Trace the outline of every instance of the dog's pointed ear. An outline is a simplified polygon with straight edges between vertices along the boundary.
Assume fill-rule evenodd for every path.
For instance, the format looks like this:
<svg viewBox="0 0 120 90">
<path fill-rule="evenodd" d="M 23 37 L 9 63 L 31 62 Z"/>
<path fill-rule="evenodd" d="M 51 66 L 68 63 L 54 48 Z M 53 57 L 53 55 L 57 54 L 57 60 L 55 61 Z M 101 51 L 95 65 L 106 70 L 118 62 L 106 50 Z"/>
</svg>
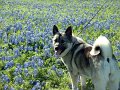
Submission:
<svg viewBox="0 0 120 90">
<path fill-rule="evenodd" d="M 66 29 L 65 34 L 69 37 L 73 36 L 72 35 L 72 27 L 70 26 Z"/>
<path fill-rule="evenodd" d="M 55 24 L 53 27 L 53 35 L 54 35 L 59 32 L 57 26 Z"/>
<path fill-rule="evenodd" d="M 90 52 L 91 55 L 94 56 L 99 55 L 101 51 L 101 48 L 98 46 L 95 47 L 94 46 Z"/>
</svg>

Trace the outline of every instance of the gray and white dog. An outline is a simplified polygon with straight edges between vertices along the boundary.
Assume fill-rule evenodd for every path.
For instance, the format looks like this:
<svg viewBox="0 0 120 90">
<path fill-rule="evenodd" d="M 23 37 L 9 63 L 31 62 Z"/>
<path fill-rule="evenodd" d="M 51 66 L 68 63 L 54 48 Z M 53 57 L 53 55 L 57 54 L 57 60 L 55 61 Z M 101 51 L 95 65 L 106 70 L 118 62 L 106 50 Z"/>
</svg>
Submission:
<svg viewBox="0 0 120 90">
<path fill-rule="evenodd" d="M 72 82 L 72 90 L 78 90 L 77 83 L 78 76 L 80 76 L 81 84 L 81 88 L 82 90 L 86 90 L 86 78 L 90 78 L 91 79 L 93 84 L 94 84 L 94 90 L 106 90 L 106 88 L 109 88 L 109 90 L 118 90 L 119 86 L 120 77 L 120 73 L 119 68 L 117 64 L 117 61 L 112 51 L 112 47 L 109 41 L 106 37 L 102 36 L 98 37 L 98 39 L 94 42 L 93 46 L 87 43 L 80 38 L 76 37 L 72 35 L 72 26 L 68 27 L 64 33 L 59 32 L 58 28 L 54 24 L 53 29 L 53 44 L 55 52 L 56 55 L 62 58 L 63 62 L 69 71 Z"/>
</svg>

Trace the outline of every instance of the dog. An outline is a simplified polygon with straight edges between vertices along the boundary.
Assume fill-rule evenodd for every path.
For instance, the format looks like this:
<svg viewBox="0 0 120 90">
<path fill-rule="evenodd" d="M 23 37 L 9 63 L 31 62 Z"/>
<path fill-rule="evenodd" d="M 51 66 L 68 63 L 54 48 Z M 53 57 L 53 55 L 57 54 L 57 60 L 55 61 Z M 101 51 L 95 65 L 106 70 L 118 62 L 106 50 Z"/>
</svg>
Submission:
<svg viewBox="0 0 120 90">
<path fill-rule="evenodd" d="M 67 68 L 71 78 L 72 82 L 72 90 L 78 90 L 78 86 L 77 84 L 78 78 L 80 75 L 81 86 L 81 90 L 86 90 L 86 78 L 90 78 L 91 79 L 94 86 L 94 90 L 106 90 L 108 87 L 109 89 L 110 90 L 118 90 L 119 86 L 120 78 L 120 73 L 116 58 L 115 57 L 113 54 L 112 47 L 110 41 L 104 36 L 99 36 L 96 40 L 93 45 L 91 45 L 87 43 L 82 39 L 73 35 L 72 32 L 72 27 L 70 26 L 67 28 L 65 32 L 59 32 L 58 28 L 55 24 L 53 27 L 53 37 L 52 42 L 53 40 L 53 45 L 55 53 L 58 57 L 61 57 L 63 62 Z"/>
</svg>

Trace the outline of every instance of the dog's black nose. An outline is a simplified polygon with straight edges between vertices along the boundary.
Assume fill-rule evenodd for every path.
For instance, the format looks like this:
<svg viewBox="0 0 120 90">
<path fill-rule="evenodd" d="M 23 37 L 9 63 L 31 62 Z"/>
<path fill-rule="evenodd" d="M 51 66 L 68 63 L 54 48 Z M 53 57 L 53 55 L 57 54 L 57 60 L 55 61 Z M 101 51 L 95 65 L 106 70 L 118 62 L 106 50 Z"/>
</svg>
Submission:
<svg viewBox="0 0 120 90">
<path fill-rule="evenodd" d="M 60 49 L 57 47 L 55 47 L 55 50 L 58 51 Z"/>
</svg>

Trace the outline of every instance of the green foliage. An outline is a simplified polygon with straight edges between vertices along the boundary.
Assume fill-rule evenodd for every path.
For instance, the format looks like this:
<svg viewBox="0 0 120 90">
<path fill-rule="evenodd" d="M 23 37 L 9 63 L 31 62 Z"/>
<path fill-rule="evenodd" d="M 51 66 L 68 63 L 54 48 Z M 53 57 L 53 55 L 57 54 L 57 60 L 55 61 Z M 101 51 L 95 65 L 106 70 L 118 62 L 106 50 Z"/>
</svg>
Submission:
<svg viewBox="0 0 120 90">
<path fill-rule="evenodd" d="M 0 90 L 8 90 L 12 87 L 16 90 L 30 90 L 37 85 L 37 82 L 41 84 L 39 86 L 40 90 L 69 90 L 71 87 L 71 80 L 68 72 L 61 60 L 55 58 L 51 40 L 52 40 L 52 28 L 55 23 L 63 32 L 65 28 L 71 25 L 73 28 L 73 35 L 83 38 L 87 42 L 91 44 L 99 35 L 104 35 L 111 41 L 113 49 L 113 53 L 116 52 L 119 54 L 115 54 L 118 60 L 120 57 L 120 49 L 118 48 L 120 39 L 120 22 L 119 14 L 120 16 L 119 8 L 120 2 L 116 0 L 107 2 L 104 7 L 88 25 L 86 29 L 84 27 L 91 18 L 104 2 L 104 0 L 77 0 L 71 1 L 67 0 L 2 0 L 0 3 L 0 51 L 0 65 Z M 88 89 L 93 88 L 91 80 L 87 80 L 86 84 Z M 17 77 L 22 77 L 23 80 L 22 83 L 18 83 L 16 80 Z M 8 64 L 8 68 L 5 67 L 11 60 L 13 65 L 10 67 Z M 7 75 L 8 79 L 3 81 L 3 75 Z M 8 87 L 5 89 L 6 84 Z M 80 81 L 79 83 L 79 89 L 80 87 Z M 29 48 L 31 50 L 26 50 Z M 21 40 L 20 35 L 22 38 Z M 2 33 L 2 38 L 1 36 Z M 120 66 L 120 61 L 119 64 Z"/>
</svg>

